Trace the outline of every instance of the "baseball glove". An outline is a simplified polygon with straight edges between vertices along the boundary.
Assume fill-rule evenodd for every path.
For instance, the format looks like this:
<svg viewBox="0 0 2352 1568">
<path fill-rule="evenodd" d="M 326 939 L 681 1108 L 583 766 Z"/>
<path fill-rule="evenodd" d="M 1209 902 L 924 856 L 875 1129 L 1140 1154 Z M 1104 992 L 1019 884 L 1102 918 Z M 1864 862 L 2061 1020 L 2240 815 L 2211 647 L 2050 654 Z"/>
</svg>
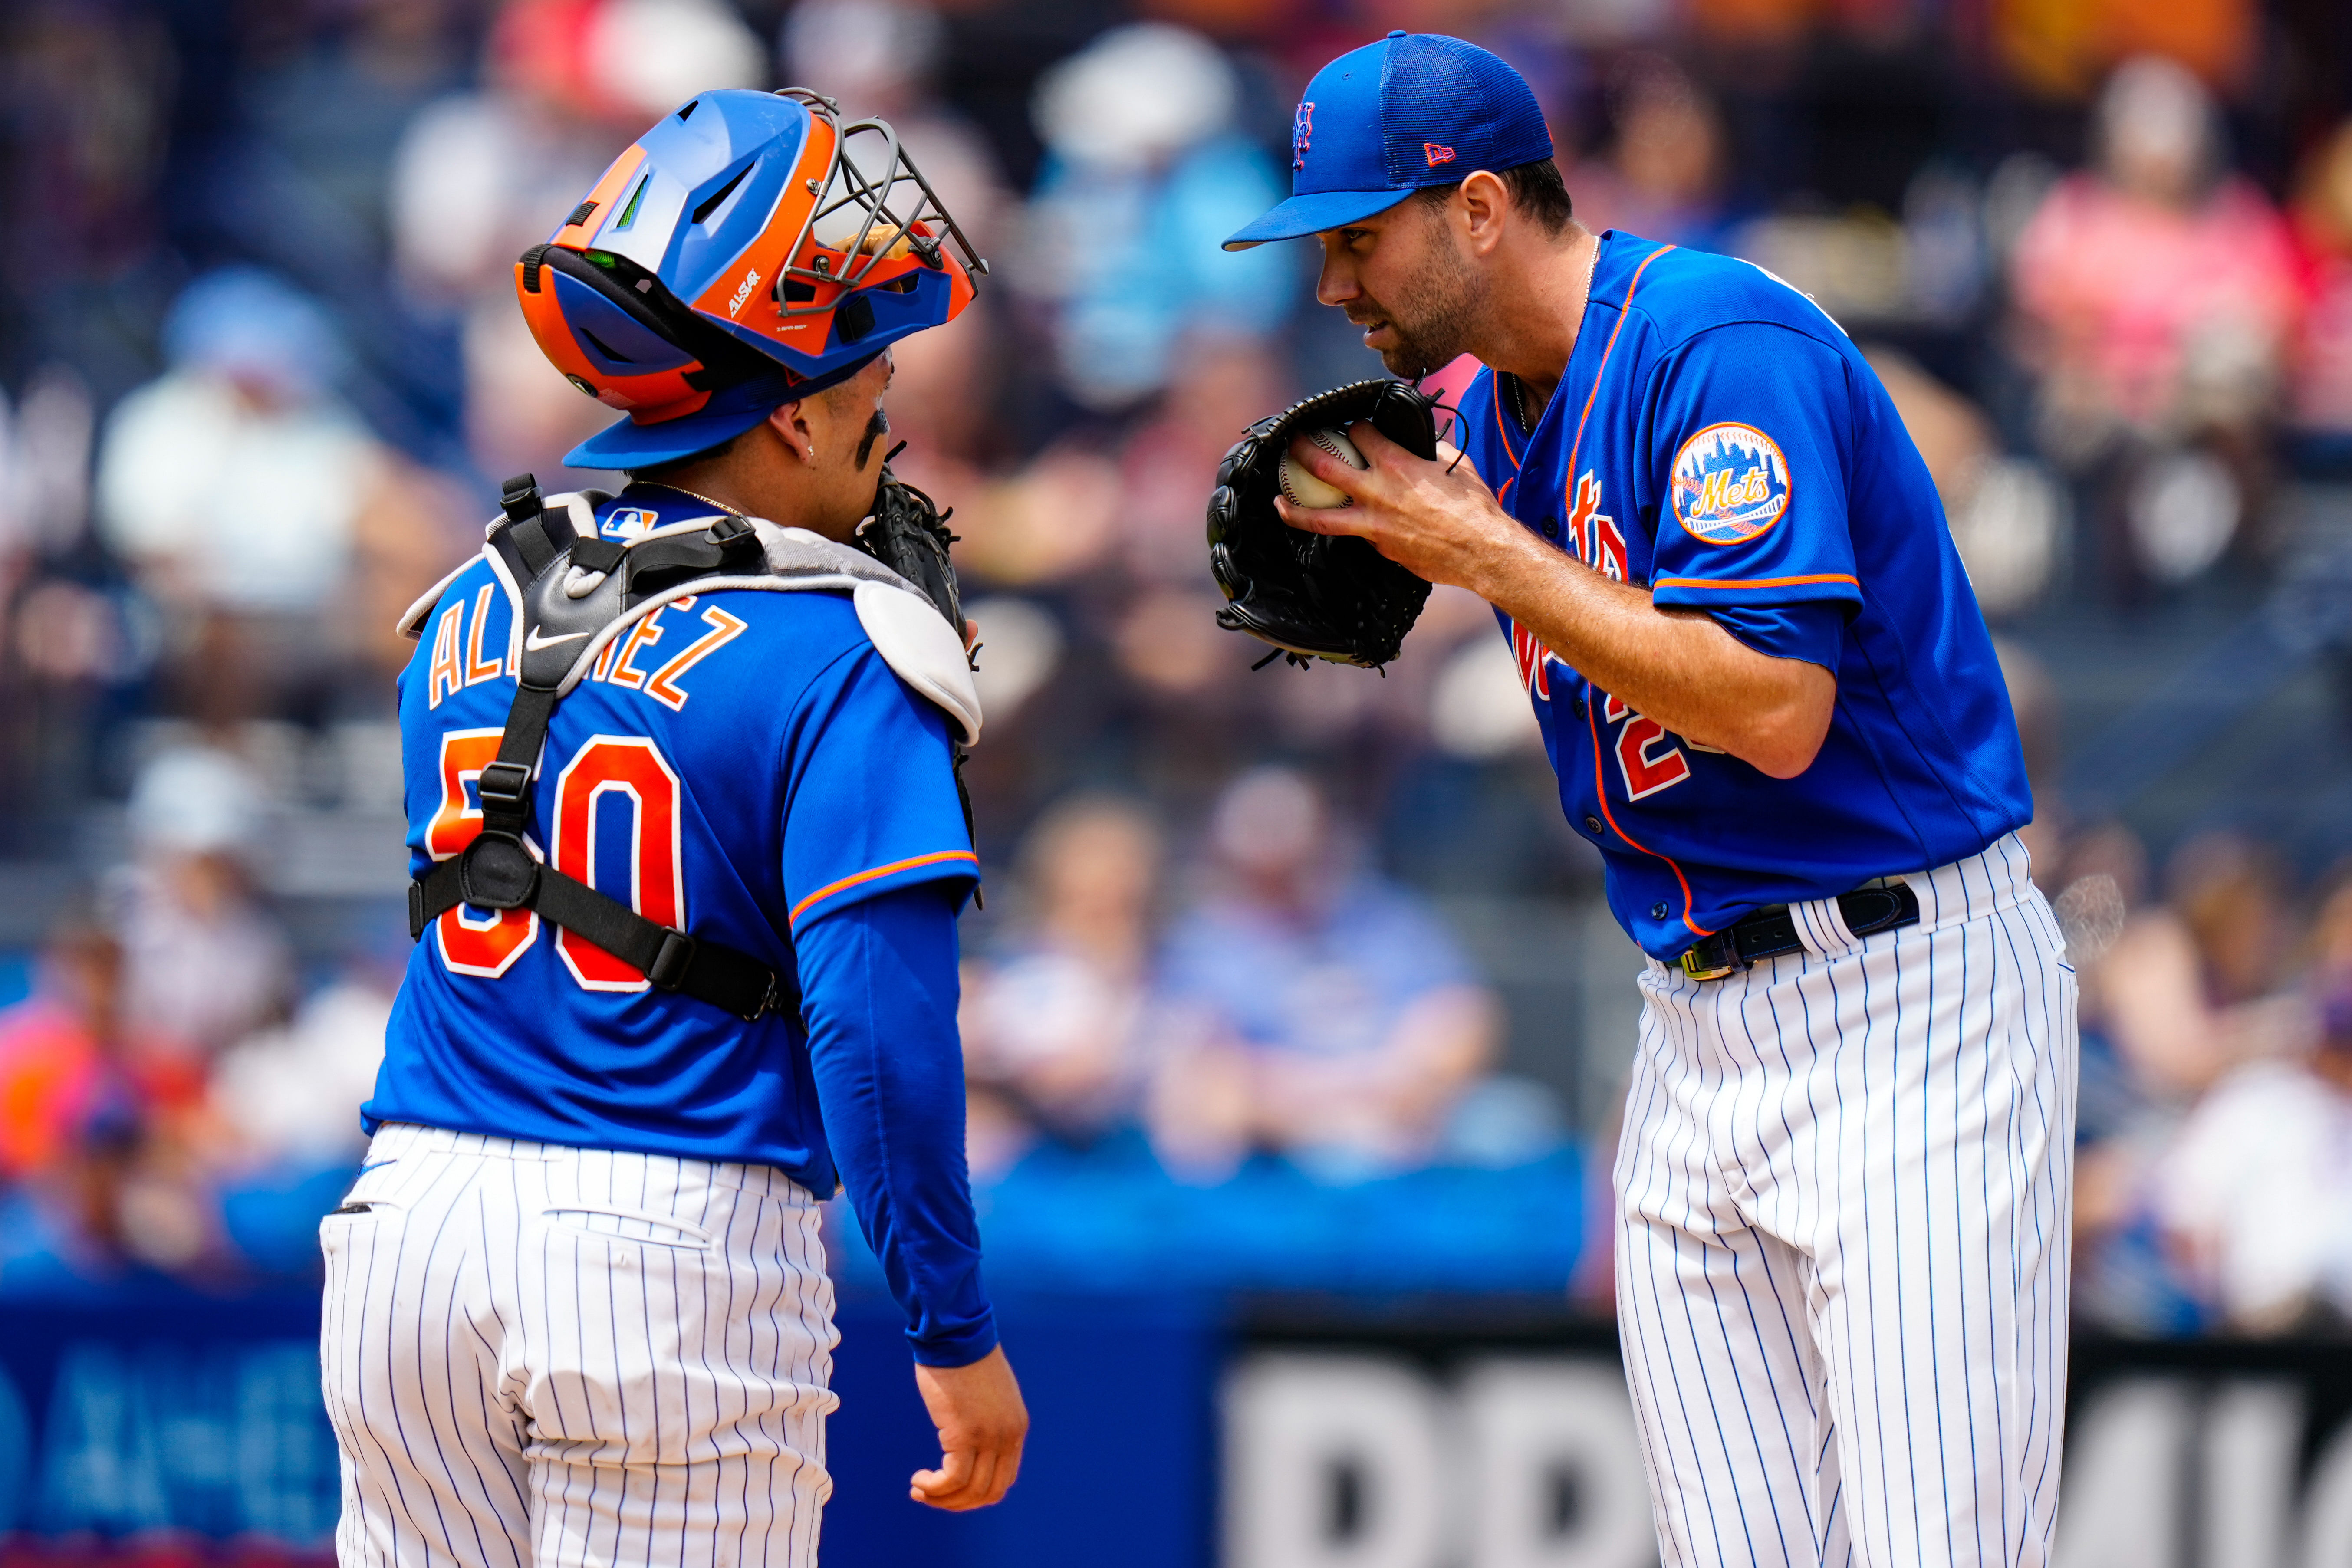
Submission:
<svg viewBox="0 0 2352 1568">
<path fill-rule="evenodd" d="M 887 462 L 905 447 L 903 441 L 886 457 L 870 515 L 861 522 L 852 541 L 855 546 L 907 579 L 932 601 L 961 640 L 967 636 L 957 580 L 950 558 L 950 547 L 959 539 L 945 526 L 953 510 L 941 513 L 927 493 L 896 478 Z"/>
<path fill-rule="evenodd" d="M 1373 545 L 1360 537 L 1316 534 L 1290 528 L 1275 510 L 1282 458 L 1295 437 L 1368 419 L 1387 437 L 1424 459 L 1435 457 L 1434 401 L 1402 381 L 1373 380 L 1334 388 L 1250 426 L 1221 464 L 1206 517 L 1212 571 L 1228 603 L 1217 614 L 1219 626 L 1259 637 L 1303 667 L 1310 658 L 1377 668 L 1394 658 L 1432 590 L 1428 582 L 1380 554 Z"/>
</svg>

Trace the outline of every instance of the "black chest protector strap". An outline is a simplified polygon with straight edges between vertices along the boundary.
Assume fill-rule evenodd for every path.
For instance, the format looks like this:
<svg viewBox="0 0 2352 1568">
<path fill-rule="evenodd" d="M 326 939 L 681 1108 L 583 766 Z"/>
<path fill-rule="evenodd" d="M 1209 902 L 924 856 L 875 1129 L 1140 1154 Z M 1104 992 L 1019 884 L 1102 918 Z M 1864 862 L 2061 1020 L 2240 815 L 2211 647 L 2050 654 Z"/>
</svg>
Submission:
<svg viewBox="0 0 2352 1568">
<path fill-rule="evenodd" d="M 541 650 L 567 649 L 650 595 L 698 577 L 740 571 L 759 551 L 757 537 L 739 520 L 729 517 L 704 532 L 663 538 L 629 551 L 599 537 L 575 536 L 565 511 L 546 510 L 530 475 L 508 481 L 501 502 L 509 521 L 492 540 L 522 589 L 526 655 L 495 760 L 478 774 L 482 829 L 466 849 L 413 880 L 409 891 L 410 934 L 415 940 L 443 913 L 462 904 L 489 910 L 527 909 L 639 970 L 657 990 L 682 993 L 751 1021 L 769 1013 L 796 1010 L 799 999 L 775 970 L 750 954 L 650 921 L 614 898 L 533 857 L 523 842 L 531 800 L 531 779 L 569 663 L 530 657 Z M 610 591 L 569 592 L 584 571 Z M 563 636 L 545 635 L 559 622 Z"/>
</svg>

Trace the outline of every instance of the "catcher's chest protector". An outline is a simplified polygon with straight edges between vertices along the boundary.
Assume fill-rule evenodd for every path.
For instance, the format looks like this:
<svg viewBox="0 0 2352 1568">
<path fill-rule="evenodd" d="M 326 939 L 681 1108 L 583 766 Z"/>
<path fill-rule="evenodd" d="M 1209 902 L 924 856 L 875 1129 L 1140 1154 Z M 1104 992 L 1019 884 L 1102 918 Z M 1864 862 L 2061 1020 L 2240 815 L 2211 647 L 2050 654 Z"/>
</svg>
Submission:
<svg viewBox="0 0 2352 1568">
<path fill-rule="evenodd" d="M 964 745 L 977 741 L 982 714 L 962 639 L 931 599 L 869 555 L 800 529 L 784 529 L 734 514 L 660 529 L 625 544 L 601 537 L 593 524 L 599 491 L 543 500 L 531 475 L 509 481 L 483 553 L 518 611 L 512 658 L 519 680 L 496 758 L 478 776 L 484 826 L 466 849 L 413 879 L 408 896 L 412 940 L 448 908 L 530 909 L 642 971 L 656 989 L 682 992 L 748 1019 L 798 1005 L 775 971 L 750 955 L 659 924 L 535 858 L 525 845 L 533 775 L 554 705 L 584 677 L 603 649 L 645 616 L 678 597 L 721 589 L 847 592 L 876 649 L 898 675 L 951 718 Z M 404 636 L 418 634 L 454 573 L 413 605 L 399 625 Z"/>
</svg>

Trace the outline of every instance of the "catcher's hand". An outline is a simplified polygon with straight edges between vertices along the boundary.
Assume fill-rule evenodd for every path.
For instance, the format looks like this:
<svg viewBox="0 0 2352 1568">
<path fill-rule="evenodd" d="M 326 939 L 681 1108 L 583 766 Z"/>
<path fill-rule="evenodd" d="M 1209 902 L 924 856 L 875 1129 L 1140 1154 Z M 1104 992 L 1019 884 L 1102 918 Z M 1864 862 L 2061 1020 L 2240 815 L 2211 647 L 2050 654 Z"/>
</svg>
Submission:
<svg viewBox="0 0 2352 1568">
<path fill-rule="evenodd" d="M 1393 659 L 1427 599 L 1431 584 L 1383 556 L 1363 538 L 1307 533 L 1285 524 L 1275 508 L 1282 460 L 1295 437 L 1368 420 L 1388 438 L 1424 459 L 1435 458 L 1434 401 L 1403 382 L 1378 379 L 1332 389 L 1249 427 L 1222 463 L 1207 512 L 1212 570 L 1228 602 L 1217 614 L 1220 626 L 1255 636 L 1303 665 L 1308 657 L 1376 668 Z"/>
<path fill-rule="evenodd" d="M 870 515 L 861 522 L 852 540 L 855 546 L 890 568 L 925 594 L 968 644 L 971 634 L 961 606 L 959 587 L 950 558 L 950 548 L 958 539 L 945 525 L 953 510 L 943 514 L 925 492 L 896 478 L 887 464 L 904 446 L 903 442 L 886 457 Z"/>
</svg>

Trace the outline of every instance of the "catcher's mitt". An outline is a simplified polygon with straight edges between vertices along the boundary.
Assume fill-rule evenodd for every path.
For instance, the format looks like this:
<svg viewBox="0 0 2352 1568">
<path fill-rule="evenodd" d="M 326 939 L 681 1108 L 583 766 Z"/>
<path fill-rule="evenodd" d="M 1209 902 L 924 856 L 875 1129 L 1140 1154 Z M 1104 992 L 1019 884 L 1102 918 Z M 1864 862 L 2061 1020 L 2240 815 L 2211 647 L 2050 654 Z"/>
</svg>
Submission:
<svg viewBox="0 0 2352 1568">
<path fill-rule="evenodd" d="M 887 462 L 905 447 L 903 441 L 886 457 L 870 516 L 861 522 L 852 541 L 855 546 L 891 569 L 924 593 L 946 618 L 961 641 L 967 636 L 958 584 L 950 558 L 950 546 L 959 539 L 945 525 L 953 510 L 942 514 L 926 493 L 895 477 Z"/>
<path fill-rule="evenodd" d="M 1394 658 L 1431 592 L 1431 584 L 1383 556 L 1362 537 L 1314 534 L 1287 526 L 1275 510 L 1281 461 L 1292 439 L 1307 432 L 1368 419 L 1386 437 L 1423 458 L 1433 458 L 1436 440 L 1433 400 L 1403 382 L 1384 379 L 1351 384 L 1323 393 L 1249 427 L 1221 464 L 1206 517 L 1213 574 L 1229 603 L 1216 615 L 1220 626 L 1260 637 L 1304 667 L 1308 657 L 1379 668 Z"/>
</svg>

